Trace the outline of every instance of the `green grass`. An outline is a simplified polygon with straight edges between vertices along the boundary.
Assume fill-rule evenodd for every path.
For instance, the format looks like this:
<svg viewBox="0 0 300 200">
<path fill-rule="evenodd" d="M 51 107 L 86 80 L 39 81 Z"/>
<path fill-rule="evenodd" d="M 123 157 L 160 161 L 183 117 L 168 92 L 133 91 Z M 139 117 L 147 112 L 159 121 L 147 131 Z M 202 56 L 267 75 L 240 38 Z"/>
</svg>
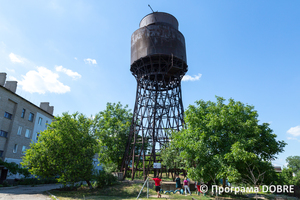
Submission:
<svg viewBox="0 0 300 200">
<path fill-rule="evenodd" d="M 51 190 L 51 193 L 56 196 L 60 199 L 64 200 L 71 199 L 85 199 L 98 199 L 131 199 L 135 197 L 136 198 L 139 192 L 142 187 L 142 183 L 137 183 L 121 182 L 117 185 L 101 189 L 97 189 L 89 190 L 88 187 L 80 187 L 74 190 L 70 191 L 66 191 L 62 189 Z M 143 194 L 145 197 L 146 193 L 146 189 L 145 188 Z M 155 194 L 154 191 L 151 190 L 151 194 Z"/>
<path fill-rule="evenodd" d="M 295 200 L 295 197 L 291 197 L 286 195 L 282 195 L 268 194 L 264 193 L 264 195 L 266 199 L 271 199 L 269 200 L 273 199 L 272 200 L 276 197 L 283 197 L 288 199 L 289 200 Z"/>
<path fill-rule="evenodd" d="M 101 200 L 99 199 L 108 200 L 119 200 L 121 199 L 132 200 L 136 199 L 139 192 L 142 187 L 143 183 L 140 179 L 140 183 L 133 182 L 129 181 L 119 182 L 119 184 L 109 187 L 101 189 L 97 189 L 89 190 L 87 186 L 83 186 L 71 191 L 67 191 L 62 189 L 51 190 L 50 193 L 56 196 L 60 200 L 76 200 L 80 199 L 95 200 Z M 209 196 L 199 196 L 195 194 L 195 191 L 192 191 L 192 196 L 188 195 L 187 196 L 178 194 L 162 194 L 162 199 L 171 199 L 192 200 L 193 197 L 196 200 L 204 200 L 217 199 L 221 200 L 244 199 L 256 199 L 254 198 L 247 198 L 246 196 L 242 195 L 239 196 L 237 195 L 226 194 L 217 198 Z M 154 189 L 149 189 L 150 195 L 150 199 L 157 199 L 157 195 Z M 146 189 L 145 187 L 139 199 L 146 200 Z M 269 194 L 263 194 L 267 199 L 274 199 L 275 195 Z M 292 197 L 287 199 L 293 199 Z"/>
<path fill-rule="evenodd" d="M 138 194 L 142 187 L 143 183 L 121 182 L 117 185 L 101 189 L 97 189 L 89 190 L 87 186 L 77 188 L 77 189 L 71 191 L 67 191 L 62 189 L 51 190 L 50 193 L 56 196 L 60 200 L 72 200 L 85 199 L 94 200 L 105 199 L 103 200 L 109 199 L 113 200 L 126 199 L 131 200 L 136 199 Z M 178 194 L 172 194 L 168 195 L 162 194 L 163 199 L 173 199 L 192 200 L 192 198 L 199 200 L 200 196 L 198 196 L 194 193 L 190 196 L 181 195 L 177 193 Z M 157 195 L 154 189 L 149 189 L 149 193 L 150 197 L 149 199 L 157 199 Z M 139 199 L 146 199 L 146 193 L 147 189 L 145 187 Z M 201 199 L 202 200 L 207 200 L 212 198 L 201 196 Z"/>
</svg>

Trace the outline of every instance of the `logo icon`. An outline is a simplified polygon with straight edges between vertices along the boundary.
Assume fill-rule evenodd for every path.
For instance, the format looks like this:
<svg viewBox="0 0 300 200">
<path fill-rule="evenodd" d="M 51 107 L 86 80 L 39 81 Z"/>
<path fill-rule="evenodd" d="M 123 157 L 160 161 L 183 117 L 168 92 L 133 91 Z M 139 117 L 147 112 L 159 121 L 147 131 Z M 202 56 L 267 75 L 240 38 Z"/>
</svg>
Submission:
<svg viewBox="0 0 300 200">
<path fill-rule="evenodd" d="M 208 186 L 204 184 L 203 183 L 200 187 L 200 191 L 204 193 L 206 193 L 208 190 Z"/>
</svg>

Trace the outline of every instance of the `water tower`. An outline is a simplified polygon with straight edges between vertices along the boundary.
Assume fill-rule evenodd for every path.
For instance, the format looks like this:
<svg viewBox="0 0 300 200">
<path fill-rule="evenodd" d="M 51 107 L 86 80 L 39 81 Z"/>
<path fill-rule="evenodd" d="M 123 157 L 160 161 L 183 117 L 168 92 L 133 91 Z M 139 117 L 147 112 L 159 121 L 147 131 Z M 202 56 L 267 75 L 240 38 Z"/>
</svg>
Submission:
<svg viewBox="0 0 300 200">
<path fill-rule="evenodd" d="M 182 102 L 181 81 L 188 69 L 186 55 L 185 40 L 183 35 L 178 29 L 178 22 L 176 18 L 170 14 L 162 12 L 153 12 L 142 19 L 139 25 L 140 28 L 133 33 L 131 37 L 131 65 L 130 69 L 137 82 L 136 96 L 132 123 L 121 170 L 126 174 L 127 170 L 131 170 L 133 180 L 136 171 L 143 171 L 144 179 L 150 170 L 155 170 L 152 163 L 161 163 L 161 158 L 159 154 L 161 148 L 164 144 L 170 142 L 167 134 L 168 130 L 180 130 L 184 122 L 183 115 L 184 111 Z"/>
</svg>

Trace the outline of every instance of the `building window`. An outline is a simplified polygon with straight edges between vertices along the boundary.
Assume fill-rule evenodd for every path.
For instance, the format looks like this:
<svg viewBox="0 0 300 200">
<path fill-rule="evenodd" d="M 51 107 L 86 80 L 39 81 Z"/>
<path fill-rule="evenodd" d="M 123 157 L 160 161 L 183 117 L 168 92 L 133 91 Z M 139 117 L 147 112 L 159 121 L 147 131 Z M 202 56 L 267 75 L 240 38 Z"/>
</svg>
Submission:
<svg viewBox="0 0 300 200">
<path fill-rule="evenodd" d="M 5 112 L 4 117 L 8 119 L 12 119 L 12 114 L 11 114 L 7 112 Z"/>
<path fill-rule="evenodd" d="M 46 120 L 45 127 L 46 129 L 48 125 L 48 120 Z"/>
<path fill-rule="evenodd" d="M 33 122 L 34 116 L 34 114 L 30 112 L 29 117 L 29 119 L 28 120 L 32 122 Z"/>
<path fill-rule="evenodd" d="M 25 155 L 26 147 L 27 146 L 23 146 L 22 149 L 22 155 Z"/>
<path fill-rule="evenodd" d="M 21 118 L 24 118 L 25 116 L 26 109 L 23 109 L 22 111 Z"/>
<path fill-rule="evenodd" d="M 2 157 L 3 153 L 2 149 L 1 151 L 0 149 L 0 157 Z"/>
<path fill-rule="evenodd" d="M 18 146 L 19 145 L 15 144 L 13 149 L 13 153 L 17 153 L 17 150 Z"/>
<path fill-rule="evenodd" d="M 26 128 L 25 137 L 30 138 L 30 131 L 31 130 L 27 129 Z"/>
<path fill-rule="evenodd" d="M 40 135 L 38 132 L 36 136 L 36 141 L 38 141 L 38 138 Z"/>
<path fill-rule="evenodd" d="M 17 135 L 21 135 L 22 129 L 21 125 L 20 127 L 19 125 Z"/>
<path fill-rule="evenodd" d="M 7 137 L 8 132 L 1 130 L 0 131 L 0 136 L 5 137 Z"/>
<path fill-rule="evenodd" d="M 38 124 L 41 125 L 42 125 L 42 119 L 43 118 L 39 117 Z"/>
</svg>

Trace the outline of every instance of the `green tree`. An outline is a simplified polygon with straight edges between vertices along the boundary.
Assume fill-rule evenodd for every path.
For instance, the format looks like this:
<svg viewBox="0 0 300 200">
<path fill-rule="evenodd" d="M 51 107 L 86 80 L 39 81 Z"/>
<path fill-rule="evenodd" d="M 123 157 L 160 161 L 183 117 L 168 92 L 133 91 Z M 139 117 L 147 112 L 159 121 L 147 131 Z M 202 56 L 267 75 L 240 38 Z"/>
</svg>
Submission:
<svg viewBox="0 0 300 200">
<path fill-rule="evenodd" d="M 28 168 L 32 174 L 42 177 L 50 177 L 59 176 L 58 181 L 64 184 L 73 184 L 78 181 L 85 180 L 91 188 L 90 180 L 91 180 L 94 168 L 93 163 L 93 158 L 95 154 L 97 146 L 97 142 L 93 133 L 92 120 L 86 117 L 82 114 L 77 113 L 70 115 L 64 112 L 61 116 L 56 117 L 46 130 L 40 133 L 37 143 L 31 143 L 30 148 L 26 150 L 22 165 Z"/>
<path fill-rule="evenodd" d="M 186 168 L 191 178 L 196 180 L 203 179 L 206 183 L 214 178 L 228 178 L 230 182 L 237 181 L 246 172 L 238 167 L 240 165 L 252 165 L 261 162 L 271 161 L 276 158 L 276 154 L 282 152 L 285 145 L 284 141 L 276 141 L 276 136 L 267 123 L 259 124 L 258 115 L 253 106 L 243 104 L 230 98 L 227 105 L 224 103 L 225 99 L 217 96 L 217 102 L 205 101 L 201 100 L 196 102 L 196 106 L 190 105 L 185 113 L 185 128 L 181 131 L 172 133 L 171 142 L 174 147 L 181 149 L 180 155 L 185 162 Z M 250 163 L 249 160 L 256 160 L 256 163 Z"/>
<path fill-rule="evenodd" d="M 167 169 L 175 169 L 179 170 L 184 169 L 184 162 L 181 156 L 180 155 L 180 149 L 174 147 L 172 143 L 169 143 L 165 145 L 167 146 L 163 146 L 161 150 L 162 164 L 162 165 L 167 167 Z M 174 181 L 175 179 L 175 175 L 174 177 L 172 172 L 172 177 Z M 178 174 L 180 173 L 178 172 L 177 172 Z M 175 172 L 176 174 L 176 171 Z"/>
<path fill-rule="evenodd" d="M 281 175 L 280 173 L 280 177 L 284 185 L 285 184 L 296 185 L 300 185 L 300 156 L 289 156 L 288 158 L 287 156 L 286 162 L 288 163 L 286 168 L 283 169 Z"/>
<path fill-rule="evenodd" d="M 0 165 L 2 165 L 6 168 L 8 169 L 9 174 L 17 175 L 15 174 L 20 173 L 18 174 L 22 175 L 26 178 L 30 176 L 30 173 L 27 168 L 21 167 L 17 164 L 13 162 L 9 163 L 10 162 L 2 161 L 0 158 Z"/>
<path fill-rule="evenodd" d="M 281 173 L 279 174 L 280 180 L 281 181 L 280 184 L 283 185 L 290 185 L 294 184 L 293 177 L 293 170 L 290 168 L 283 168 Z"/>
<path fill-rule="evenodd" d="M 120 102 L 116 103 L 107 103 L 106 109 L 100 112 L 96 115 L 94 120 L 95 134 L 98 140 L 99 144 L 99 149 L 98 153 L 99 157 L 99 161 L 106 171 L 115 171 L 120 169 L 125 149 L 129 134 L 132 118 L 132 114 L 127 105 L 124 108 Z"/>
<path fill-rule="evenodd" d="M 286 161 L 288 164 L 287 166 L 292 169 L 293 173 L 298 174 L 296 173 L 300 172 L 300 156 L 290 156 L 288 157 L 287 157 Z"/>
<path fill-rule="evenodd" d="M 277 181 L 276 174 L 271 162 L 262 159 L 253 152 L 246 151 L 243 145 L 241 142 L 237 142 L 232 145 L 231 151 L 224 157 L 227 161 L 236 171 L 235 177 L 231 177 L 232 182 L 249 184 L 257 186 L 263 183 L 267 184 L 271 184 Z"/>
</svg>

